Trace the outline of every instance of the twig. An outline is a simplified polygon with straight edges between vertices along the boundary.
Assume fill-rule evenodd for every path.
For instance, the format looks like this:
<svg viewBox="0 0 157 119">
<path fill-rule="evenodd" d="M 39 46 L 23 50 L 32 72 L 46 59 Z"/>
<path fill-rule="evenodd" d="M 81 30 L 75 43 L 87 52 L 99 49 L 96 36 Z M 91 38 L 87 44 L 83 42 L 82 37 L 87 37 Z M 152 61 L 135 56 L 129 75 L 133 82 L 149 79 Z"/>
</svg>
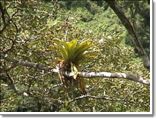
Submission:
<svg viewBox="0 0 157 119">
<path fill-rule="evenodd" d="M 50 88 L 52 89 L 63 85 L 63 83 L 59 83 L 61 84 L 57 84 Z"/>
<path fill-rule="evenodd" d="M 7 61 L 14 63 L 14 64 L 24 66 L 33 68 L 41 70 L 50 71 L 51 72 L 58 73 L 57 69 L 54 69 L 50 67 L 44 66 L 46 65 L 31 62 L 25 61 L 20 60 L 12 59 L 6 56 L 2 53 L 0 55 L 0 59 L 5 59 Z"/>
<path fill-rule="evenodd" d="M 110 98 L 109 96 L 106 95 L 104 96 L 98 96 L 86 95 L 82 95 L 80 96 L 72 99 L 67 103 L 69 103 L 82 99 L 87 98 L 96 99 L 100 99 L 114 101 L 123 101 L 120 99 L 115 98 L 117 99 Z"/>
<path fill-rule="evenodd" d="M 7 83 L 10 88 L 14 90 L 14 92 L 18 94 L 17 88 L 16 87 L 14 83 L 14 81 L 7 72 L 3 73 L 0 73 L 1 80 L 2 80 L 6 83 Z"/>
</svg>

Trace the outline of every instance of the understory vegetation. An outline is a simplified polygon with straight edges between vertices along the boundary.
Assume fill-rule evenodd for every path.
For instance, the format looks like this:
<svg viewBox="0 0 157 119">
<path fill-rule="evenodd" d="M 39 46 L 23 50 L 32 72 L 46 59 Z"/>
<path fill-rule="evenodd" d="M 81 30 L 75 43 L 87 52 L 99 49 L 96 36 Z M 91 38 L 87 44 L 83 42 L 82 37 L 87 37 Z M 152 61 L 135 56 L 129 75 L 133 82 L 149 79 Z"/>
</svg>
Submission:
<svg viewBox="0 0 157 119">
<path fill-rule="evenodd" d="M 150 86 L 133 79 L 129 80 L 123 76 L 122 78 L 107 76 L 92 76 L 84 77 L 81 72 L 89 73 L 92 72 L 103 72 L 133 74 L 139 79 L 149 81 L 151 72 L 150 71 L 149 61 L 150 45 L 150 7 L 149 0 L 139 0 L 135 1 L 129 0 L 46 0 L 0 0 L 0 51 L 1 55 L 0 64 L 0 82 L 1 86 L 0 95 L 0 106 L 1 112 L 150 112 Z M 124 13 L 121 18 L 113 9 L 119 8 L 121 14 Z M 56 69 L 55 71 L 47 70 L 48 69 Z M 128 20 L 130 22 L 124 22 Z M 45 69 L 40 67 L 46 67 Z M 35 63 L 34 65 L 30 63 Z"/>
</svg>

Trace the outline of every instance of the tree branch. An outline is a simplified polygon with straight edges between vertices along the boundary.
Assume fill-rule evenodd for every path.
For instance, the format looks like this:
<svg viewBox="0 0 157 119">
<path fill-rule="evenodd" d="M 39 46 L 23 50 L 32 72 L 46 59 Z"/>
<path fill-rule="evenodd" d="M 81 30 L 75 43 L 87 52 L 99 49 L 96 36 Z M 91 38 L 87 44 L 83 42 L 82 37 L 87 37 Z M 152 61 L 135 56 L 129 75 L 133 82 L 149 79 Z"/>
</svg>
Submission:
<svg viewBox="0 0 157 119">
<path fill-rule="evenodd" d="M 69 103 L 82 99 L 86 98 L 99 99 L 111 100 L 112 102 L 114 100 L 115 101 L 119 100 L 117 99 L 115 100 L 110 98 L 109 96 L 98 96 L 86 95 L 82 95 L 73 99 L 68 102 Z"/>
<path fill-rule="evenodd" d="M 118 17 L 123 25 L 124 25 L 128 32 L 133 38 L 133 39 L 132 41 L 135 46 L 136 50 L 137 50 L 139 55 L 142 56 L 143 60 L 144 67 L 145 66 L 148 70 L 150 67 L 150 62 L 149 57 L 146 52 L 141 43 L 140 40 L 139 40 L 134 28 L 127 17 L 126 17 L 124 13 L 119 7 L 116 1 L 114 0 L 105 0 L 108 4 Z"/>
<path fill-rule="evenodd" d="M 1 80 L 2 80 L 6 83 L 7 83 L 10 88 L 14 90 L 14 92 L 18 94 L 17 88 L 16 87 L 14 83 L 14 81 L 7 72 L 3 73 L 0 73 Z"/>
<path fill-rule="evenodd" d="M 148 85 L 150 85 L 150 82 L 147 78 L 147 80 L 142 77 L 135 74 L 127 73 L 118 73 L 104 72 L 88 72 L 90 73 L 86 72 L 80 72 L 79 76 L 89 78 L 93 77 L 97 77 L 112 78 L 122 78 L 131 80 L 137 82 Z"/>
<path fill-rule="evenodd" d="M 69 104 L 75 101 L 87 98 L 94 99 L 106 100 L 111 101 L 115 101 L 113 102 L 117 101 L 116 102 L 118 101 L 122 103 L 126 102 L 124 97 L 124 99 L 119 99 L 116 97 L 112 97 L 112 98 L 107 95 L 101 96 L 97 96 L 86 94 L 88 95 L 82 95 L 74 98 L 69 101 L 68 100 L 68 104 Z"/>
<path fill-rule="evenodd" d="M 98 77 L 111 78 L 122 78 L 130 80 L 141 83 L 146 85 L 150 85 L 150 81 L 149 79 L 145 79 L 142 77 L 135 74 L 129 73 L 119 73 L 103 72 L 78 72 L 78 76 L 86 78 Z M 8 58 L 10 57 L 5 57 L 5 56 L 1 54 L 1 58 L 0 56 L 1 59 L 5 59 L 7 61 L 14 63 L 18 65 L 29 67 L 32 67 L 33 68 L 42 70 L 51 72 L 56 73 L 60 72 L 59 71 L 56 67 L 56 69 L 46 66 L 45 65 L 31 62 L 19 60 Z M 65 75 L 70 76 L 71 76 L 71 74 L 66 72 L 65 71 Z"/>
<path fill-rule="evenodd" d="M 0 59 L 5 59 L 6 61 L 14 63 L 14 64 L 24 66 L 33 68 L 41 70 L 50 71 L 55 73 L 59 73 L 58 72 L 57 70 L 50 67 L 46 66 L 42 64 L 36 63 L 25 61 L 13 59 L 6 56 L 2 53 L 0 55 Z"/>
<path fill-rule="evenodd" d="M 3 25 L 2 29 L 0 29 L 0 34 L 4 33 L 3 32 L 10 23 L 10 19 L 6 19 L 6 14 L 8 18 L 8 16 L 7 11 L 5 7 L 5 5 L 4 7 L 1 1 L 0 3 L 0 14 L 1 16 L 0 17 L 2 17 Z"/>
</svg>

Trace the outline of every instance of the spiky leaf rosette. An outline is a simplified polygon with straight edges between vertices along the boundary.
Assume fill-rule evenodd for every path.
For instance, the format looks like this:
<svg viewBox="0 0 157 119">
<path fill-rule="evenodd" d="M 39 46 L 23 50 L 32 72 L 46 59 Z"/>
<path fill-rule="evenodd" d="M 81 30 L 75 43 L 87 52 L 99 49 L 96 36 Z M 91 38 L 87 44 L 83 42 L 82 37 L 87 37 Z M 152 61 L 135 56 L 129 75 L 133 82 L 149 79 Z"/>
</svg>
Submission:
<svg viewBox="0 0 157 119">
<path fill-rule="evenodd" d="M 68 42 L 61 40 L 57 40 L 53 41 L 55 42 L 54 46 L 55 44 L 55 48 L 57 52 L 60 56 L 60 59 L 63 60 L 65 61 L 63 62 L 72 63 L 75 65 L 79 65 L 80 62 L 86 59 L 89 59 L 94 57 L 96 55 L 92 52 L 88 52 L 88 51 L 93 45 L 92 41 L 88 40 L 86 40 L 80 43 L 78 43 L 78 40 L 74 39 L 75 40 L 70 40 L 72 41 Z"/>
<path fill-rule="evenodd" d="M 78 67 L 80 63 L 86 59 L 88 59 L 92 58 L 96 56 L 95 52 L 90 52 L 88 51 L 93 45 L 92 41 L 88 40 L 86 40 L 80 43 L 77 42 L 79 41 L 75 39 L 68 42 L 61 40 L 55 40 L 54 43 L 55 49 L 57 53 L 58 54 L 59 54 L 61 60 L 60 64 L 65 64 L 61 66 L 60 67 L 60 75 L 62 75 L 61 81 L 65 83 L 66 87 L 69 80 L 70 79 L 70 83 L 71 82 L 75 81 L 78 82 L 78 85 L 82 93 L 85 94 L 85 88 L 84 79 L 80 79 L 78 76 Z M 70 70 L 70 76 L 68 79 L 66 76 L 63 76 L 64 72 L 69 72 Z M 74 78 L 70 78 L 71 76 L 72 77 Z M 61 63 L 62 62 L 64 63 Z"/>
</svg>

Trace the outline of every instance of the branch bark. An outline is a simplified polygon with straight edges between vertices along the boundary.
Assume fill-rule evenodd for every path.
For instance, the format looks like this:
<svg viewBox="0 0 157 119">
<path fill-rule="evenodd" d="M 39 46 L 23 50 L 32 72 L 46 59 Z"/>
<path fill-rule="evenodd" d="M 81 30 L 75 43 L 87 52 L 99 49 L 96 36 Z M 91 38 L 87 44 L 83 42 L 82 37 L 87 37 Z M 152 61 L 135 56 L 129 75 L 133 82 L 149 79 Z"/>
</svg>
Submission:
<svg viewBox="0 0 157 119">
<path fill-rule="evenodd" d="M 146 52 L 137 36 L 137 35 L 134 28 L 127 17 L 126 17 L 124 13 L 119 7 L 115 0 L 105 0 L 108 4 L 118 17 L 123 25 L 124 25 L 128 32 L 133 38 L 133 39 L 132 41 L 135 46 L 136 49 L 139 55 L 142 56 L 144 66 L 148 69 L 150 69 L 150 62 L 149 57 Z"/>
<path fill-rule="evenodd" d="M 104 72 L 88 72 L 90 73 L 86 72 L 80 72 L 79 76 L 80 75 L 82 77 L 87 77 L 85 78 L 89 77 L 88 78 L 94 77 L 98 77 L 111 78 L 122 78 L 130 80 L 144 84 L 149 85 L 150 85 L 150 82 L 147 78 L 147 80 L 142 77 L 135 74 L 129 73 L 118 73 Z"/>
<path fill-rule="evenodd" d="M 129 73 L 119 73 L 103 72 L 78 72 L 78 76 L 86 78 L 98 77 L 109 78 L 122 78 L 130 80 L 141 83 L 146 85 L 150 85 L 150 81 L 149 79 L 145 79 L 142 77 L 135 74 Z M 59 71 L 59 69 L 55 68 L 55 69 L 44 65 L 42 64 L 35 63 L 26 61 L 19 60 L 8 58 L 10 57 L 6 57 L 3 55 L 1 55 L 1 59 L 6 59 L 4 60 L 17 64 L 15 65 L 20 65 L 28 67 L 30 67 L 46 71 L 49 71 L 54 73 L 58 73 Z M 70 73 L 65 72 L 65 75 L 70 76 L 71 76 Z"/>
</svg>

